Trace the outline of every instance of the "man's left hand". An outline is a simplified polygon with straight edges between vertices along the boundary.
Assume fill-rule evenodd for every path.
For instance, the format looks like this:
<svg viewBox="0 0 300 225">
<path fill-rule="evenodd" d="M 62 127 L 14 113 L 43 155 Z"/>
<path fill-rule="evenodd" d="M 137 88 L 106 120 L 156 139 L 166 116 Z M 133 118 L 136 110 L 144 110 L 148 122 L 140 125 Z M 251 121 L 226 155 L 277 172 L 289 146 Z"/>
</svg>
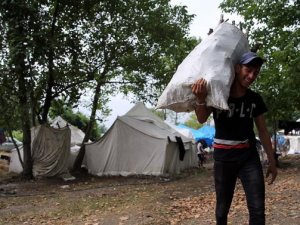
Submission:
<svg viewBox="0 0 300 225">
<path fill-rule="evenodd" d="M 270 164 L 267 169 L 266 176 L 267 179 L 271 173 L 271 177 L 268 180 L 268 184 L 271 185 L 275 180 L 277 176 L 277 170 L 275 162 L 274 163 L 270 163 Z"/>
</svg>

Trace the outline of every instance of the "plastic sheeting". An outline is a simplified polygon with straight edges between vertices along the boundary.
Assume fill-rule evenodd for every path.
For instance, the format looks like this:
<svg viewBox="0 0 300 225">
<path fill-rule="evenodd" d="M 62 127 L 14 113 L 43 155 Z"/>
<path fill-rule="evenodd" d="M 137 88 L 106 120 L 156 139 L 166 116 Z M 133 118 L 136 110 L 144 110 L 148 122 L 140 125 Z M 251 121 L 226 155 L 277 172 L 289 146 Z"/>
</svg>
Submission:
<svg viewBox="0 0 300 225">
<path fill-rule="evenodd" d="M 209 126 L 210 125 L 205 125 L 196 130 L 196 129 L 191 128 L 183 124 L 180 124 L 176 126 L 180 128 L 182 128 L 189 129 L 191 132 L 195 140 L 196 141 L 200 141 L 198 140 L 204 139 L 210 148 L 212 145 L 214 140 L 215 132 L 215 127 Z"/>
<path fill-rule="evenodd" d="M 176 112 L 189 112 L 194 110 L 195 97 L 191 90 L 191 86 L 197 79 L 204 78 L 208 84 L 208 95 L 206 101 L 207 105 L 210 106 L 221 109 L 228 110 L 228 106 L 227 102 L 231 85 L 234 78 L 234 65 L 238 63 L 238 61 L 242 54 L 249 51 L 249 45 L 246 36 L 235 26 L 225 22 L 218 25 L 214 32 L 199 44 L 195 48 L 184 60 L 179 66 L 166 88 L 158 100 L 157 107 L 155 108 L 170 109 Z"/>
<path fill-rule="evenodd" d="M 300 136 L 285 136 L 286 139 L 289 139 L 290 145 L 290 146 L 289 150 L 287 154 L 300 154 Z"/>
<path fill-rule="evenodd" d="M 50 177 L 63 174 L 68 173 L 68 162 L 70 154 L 70 150 L 71 130 L 67 127 L 59 129 L 56 129 L 45 125 L 41 125 L 37 135 L 33 142 L 32 147 L 33 172 L 34 177 L 41 176 Z"/>
<path fill-rule="evenodd" d="M 80 146 L 75 145 L 66 150 L 70 144 L 71 146 L 68 131 L 70 129 L 71 135 L 74 130 L 70 125 L 62 129 L 51 128 L 51 127 L 44 125 L 44 126 L 48 127 L 51 134 L 49 136 L 49 132 L 42 132 L 48 136 L 41 138 L 45 140 L 44 145 L 37 148 L 33 149 L 33 144 L 35 141 L 41 143 L 42 145 L 41 141 L 36 141 L 37 136 L 38 137 L 41 126 L 38 126 L 31 128 L 31 137 L 32 141 L 31 146 L 32 155 L 34 154 L 37 158 L 37 162 L 33 161 L 33 164 L 39 163 L 33 166 L 33 174 L 40 176 L 51 176 L 55 173 L 59 176 L 65 178 L 66 174 L 69 178 L 70 176 L 66 171 L 65 166 L 69 170 L 71 170 L 73 166 L 75 160 L 79 152 Z M 16 149 L 12 149 L 10 156 L 9 172 L 20 173 L 24 170 L 22 166 Z M 19 147 L 22 161 L 23 159 L 23 145 Z M 86 167 L 85 157 L 84 157 L 82 165 Z M 44 167 L 43 172 L 44 175 L 41 175 L 40 169 Z M 48 172 L 45 172 L 44 168 L 48 168 Z M 53 163 L 53 166 L 49 160 L 50 158 Z M 47 152 L 52 151 L 54 152 Z M 67 138 L 67 140 L 64 139 Z M 52 149 L 55 148 L 55 150 Z"/>
</svg>

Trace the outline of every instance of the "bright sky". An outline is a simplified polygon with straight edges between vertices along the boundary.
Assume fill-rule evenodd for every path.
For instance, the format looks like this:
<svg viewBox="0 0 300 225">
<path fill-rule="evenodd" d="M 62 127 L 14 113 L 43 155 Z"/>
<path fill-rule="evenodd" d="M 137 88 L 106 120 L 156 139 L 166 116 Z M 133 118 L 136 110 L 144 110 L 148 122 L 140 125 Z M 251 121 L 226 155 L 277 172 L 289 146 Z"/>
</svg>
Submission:
<svg viewBox="0 0 300 225">
<path fill-rule="evenodd" d="M 222 0 L 208 0 L 210 1 L 204 0 L 171 0 L 171 3 L 175 5 L 186 5 L 189 14 L 195 14 L 194 19 L 190 27 L 190 35 L 199 38 L 204 39 L 207 35 L 209 28 L 215 28 L 219 21 L 221 15 L 221 11 L 218 7 Z M 115 96 L 117 97 L 112 97 L 110 103 L 109 101 L 108 106 L 112 109 L 112 113 L 109 117 L 105 123 L 105 127 L 109 128 L 115 120 L 117 116 L 121 116 L 125 114 L 128 110 L 134 106 L 127 100 L 122 97 L 122 95 Z M 229 19 L 229 23 L 237 16 L 231 16 L 224 13 L 224 19 Z M 237 23 L 240 21 L 236 21 Z"/>
<path fill-rule="evenodd" d="M 186 5 L 188 10 L 189 14 L 195 14 L 194 20 L 193 21 L 190 27 L 190 30 L 191 36 L 199 37 L 203 38 L 202 39 L 206 37 L 209 30 L 209 28 L 213 28 L 218 24 L 221 14 L 221 10 L 218 8 L 219 4 L 223 1 L 219 0 L 209 0 L 211 1 L 203 0 L 171 0 L 171 3 L 175 5 Z"/>
</svg>

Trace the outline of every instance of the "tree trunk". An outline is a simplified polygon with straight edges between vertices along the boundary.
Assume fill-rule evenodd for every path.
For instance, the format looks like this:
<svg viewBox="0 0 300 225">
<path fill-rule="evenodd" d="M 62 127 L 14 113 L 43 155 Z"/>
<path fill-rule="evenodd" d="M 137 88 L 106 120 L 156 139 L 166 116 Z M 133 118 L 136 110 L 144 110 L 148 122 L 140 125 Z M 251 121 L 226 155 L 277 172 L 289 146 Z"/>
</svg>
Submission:
<svg viewBox="0 0 300 225">
<path fill-rule="evenodd" d="M 94 124 L 95 122 L 96 113 L 98 106 L 98 102 L 100 98 L 100 93 L 102 82 L 98 81 L 95 89 L 95 93 L 92 106 L 92 109 L 89 122 L 86 130 L 84 139 L 81 145 L 81 147 L 77 156 L 74 163 L 73 167 L 73 171 L 79 171 L 81 167 L 82 163 L 85 153 L 85 148 L 84 143 L 85 143 L 90 139 L 90 135 Z"/>
<path fill-rule="evenodd" d="M 18 76 L 18 80 L 19 92 L 18 94 L 19 98 L 20 114 L 20 118 L 22 122 L 23 140 L 23 145 L 24 163 L 23 174 L 25 177 L 32 178 L 32 168 L 33 164 L 31 154 L 31 141 L 30 120 L 30 115 L 29 110 L 28 99 L 27 94 L 28 92 L 26 88 L 26 82 L 25 78 L 26 74 L 24 71 L 26 70 L 24 61 L 25 59 L 25 55 L 21 53 L 19 56 L 20 61 L 19 62 L 19 71 L 16 71 Z M 21 57 L 24 56 L 23 60 Z"/>
<path fill-rule="evenodd" d="M 20 110 L 20 118 L 22 122 L 23 140 L 23 146 L 24 162 L 23 175 L 28 178 L 32 178 L 32 169 L 31 144 L 30 121 L 30 110 L 28 102 L 28 98 L 27 93 L 28 93 L 26 75 L 27 77 L 27 70 L 25 62 L 26 60 L 26 47 L 27 45 L 23 43 L 24 36 L 26 36 L 26 32 L 23 25 L 24 19 L 22 13 L 17 13 L 14 20 L 10 20 L 9 28 L 11 29 L 11 35 L 12 39 L 9 45 L 17 51 L 11 52 L 10 58 L 11 57 L 12 70 L 11 68 L 12 76 L 16 77 L 17 84 L 18 88 L 18 98 Z"/>
<path fill-rule="evenodd" d="M 21 164 L 22 168 L 24 168 L 24 166 L 23 159 L 22 159 L 19 147 L 16 143 L 14 137 L 13 139 L 13 135 L 11 127 L 8 121 L 6 123 L 8 129 L 9 135 L 10 136 L 15 148 L 17 151 L 19 160 Z"/>
<path fill-rule="evenodd" d="M 48 76 L 46 94 L 45 102 L 44 102 L 42 114 L 40 123 L 46 123 L 47 121 L 49 111 L 53 97 L 52 94 L 52 89 L 54 85 L 54 62 L 53 64 L 54 56 L 54 51 L 53 47 L 54 37 L 56 27 L 56 23 L 58 15 L 59 7 L 58 1 L 55 1 L 55 7 L 53 16 L 52 20 L 51 31 L 49 35 L 50 35 L 49 42 L 48 63 Z"/>
</svg>

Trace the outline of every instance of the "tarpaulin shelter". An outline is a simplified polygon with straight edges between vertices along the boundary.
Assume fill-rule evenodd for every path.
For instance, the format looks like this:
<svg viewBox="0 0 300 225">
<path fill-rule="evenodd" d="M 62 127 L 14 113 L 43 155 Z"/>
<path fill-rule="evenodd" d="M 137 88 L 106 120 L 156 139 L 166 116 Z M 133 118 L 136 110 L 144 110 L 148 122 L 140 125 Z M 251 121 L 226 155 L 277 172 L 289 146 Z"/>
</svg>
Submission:
<svg viewBox="0 0 300 225">
<path fill-rule="evenodd" d="M 215 128 L 211 126 L 207 125 L 205 125 L 203 126 L 197 130 L 196 138 L 196 142 L 197 141 L 201 139 L 204 139 L 208 145 L 209 146 L 211 147 L 213 143 L 215 134 Z"/>
<path fill-rule="evenodd" d="M 204 139 L 210 148 L 212 146 L 215 134 L 215 127 L 209 126 L 210 125 L 205 125 L 198 129 L 194 129 L 187 126 L 183 124 L 180 124 L 176 126 L 180 128 L 182 128 L 189 129 L 192 133 L 195 140 L 196 141 L 200 141 L 198 140 Z"/>
<path fill-rule="evenodd" d="M 32 149 L 33 164 L 33 172 L 35 176 L 54 176 L 67 173 L 72 167 L 78 153 L 85 134 L 78 128 L 70 124 L 61 117 L 59 116 L 52 120 L 50 125 L 44 125 L 31 128 L 31 137 L 32 141 L 31 145 Z M 9 172 L 21 173 L 23 169 L 16 149 L 12 149 L 10 157 Z M 23 146 L 20 146 L 21 159 L 23 160 Z M 85 166 L 85 158 L 83 163 Z"/>
<path fill-rule="evenodd" d="M 59 176 L 64 174 L 68 174 L 68 163 L 70 156 L 70 142 L 71 132 L 68 126 L 60 129 L 53 128 L 47 125 L 41 125 L 31 129 L 31 134 L 32 140 L 31 147 L 31 151 L 33 163 L 33 168 L 32 170 L 35 177 L 41 176 L 46 177 Z M 9 171 L 12 172 L 21 173 L 23 170 L 18 156 L 17 149 L 12 149 L 9 167 Z M 23 146 L 20 146 L 21 159 L 23 160 Z"/>
</svg>

